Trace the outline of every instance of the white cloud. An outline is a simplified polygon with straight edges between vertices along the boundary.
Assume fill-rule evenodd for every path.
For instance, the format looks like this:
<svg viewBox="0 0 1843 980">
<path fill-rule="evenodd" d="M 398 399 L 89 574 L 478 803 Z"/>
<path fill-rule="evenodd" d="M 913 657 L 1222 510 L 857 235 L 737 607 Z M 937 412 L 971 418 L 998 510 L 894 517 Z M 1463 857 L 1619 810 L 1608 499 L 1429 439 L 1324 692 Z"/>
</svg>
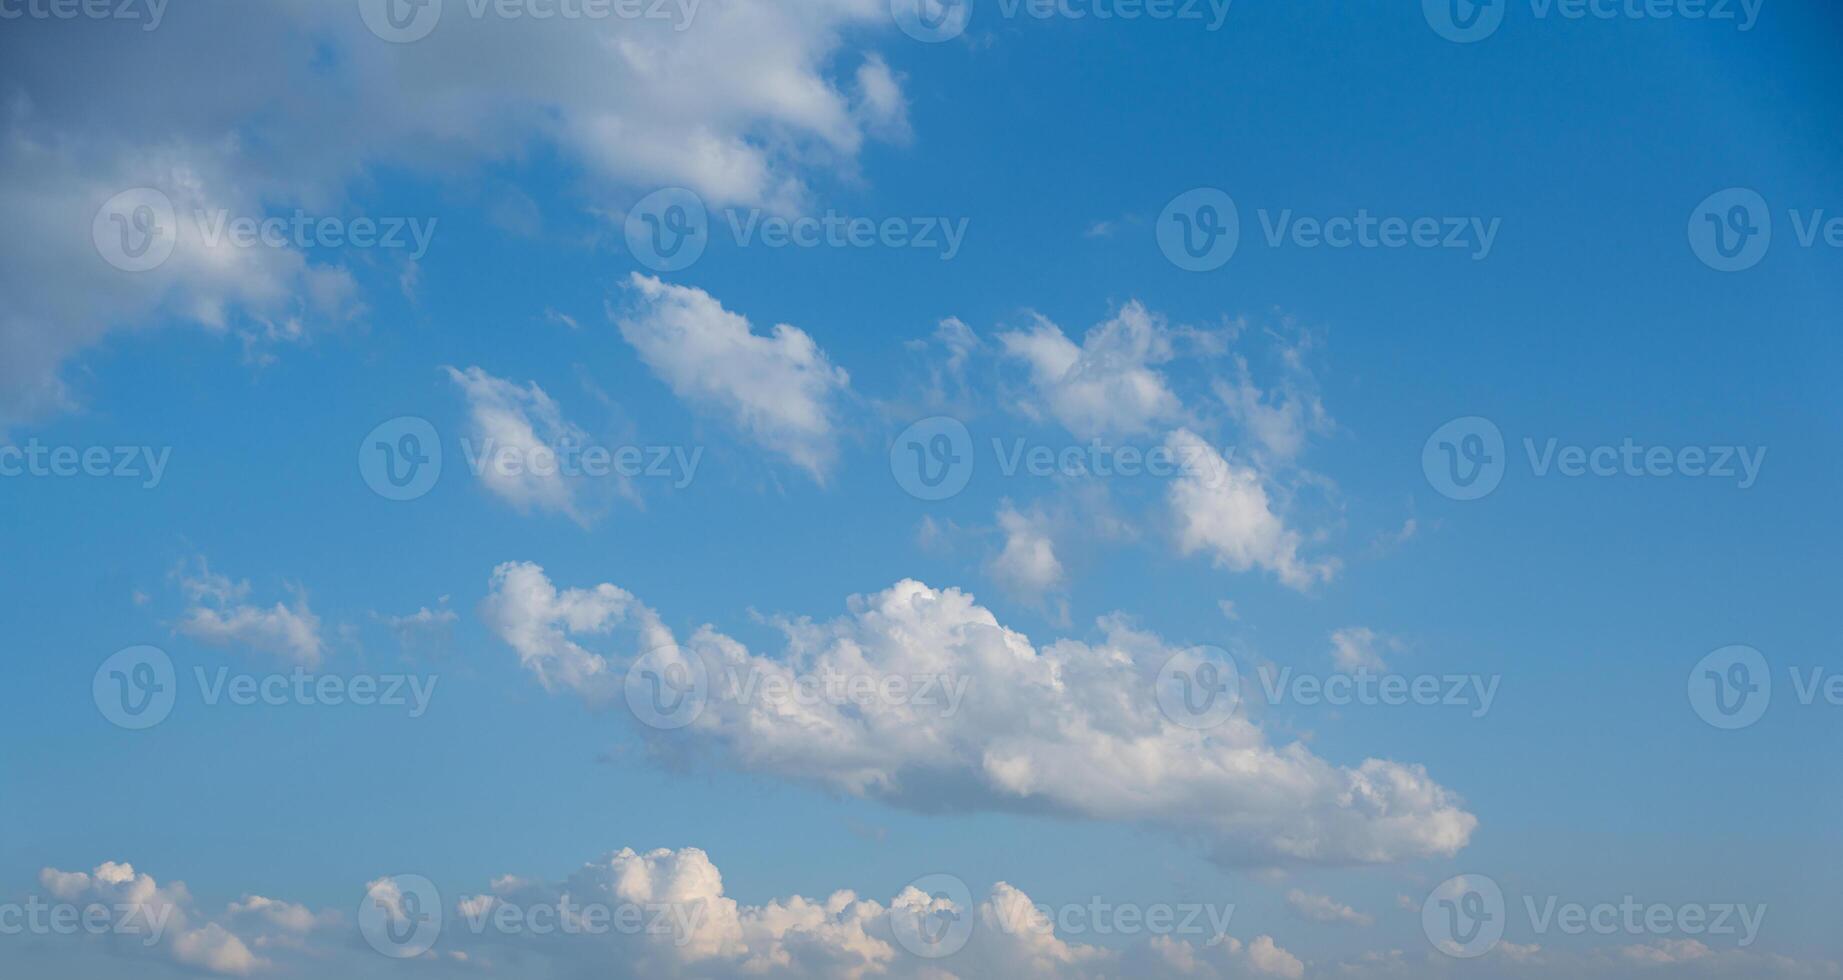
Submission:
<svg viewBox="0 0 1843 980">
<path fill-rule="evenodd" d="M 272 0 L 230 6 L 207 17 L 171 16 L 155 31 L 70 30 L 71 24 L 37 17 L 11 22 L 0 42 L 0 216 L 9 231 L 0 245 L 0 427 L 67 409 L 82 396 L 67 386 L 66 360 L 116 332 L 175 322 L 240 334 L 262 349 L 358 315 L 353 278 L 337 260 L 310 260 L 295 247 L 213 248 L 184 233 L 172 258 L 154 272 L 124 273 L 104 264 L 91 241 L 91 222 L 101 204 L 120 191 L 145 186 L 167 193 L 182 216 L 202 207 L 258 217 L 300 205 L 316 215 L 357 213 L 347 194 L 380 166 L 463 181 L 534 146 L 556 149 L 611 211 L 644 190 L 667 184 L 692 187 L 714 205 L 744 204 L 792 212 L 808 203 L 810 177 L 834 173 L 850 177 L 867 137 L 902 138 L 908 130 L 900 81 L 881 59 L 845 48 L 852 28 L 888 25 L 888 7 L 873 0 L 733 0 L 698 4 L 692 23 L 614 17 L 538 20 L 469 17 L 453 3 L 433 34 L 413 44 L 389 44 L 370 34 L 352 3 Z"/>
<path fill-rule="evenodd" d="M 1209 554 L 1216 565 L 1240 572 L 1258 568 L 1269 571 L 1290 587 L 1302 590 L 1334 576 L 1339 564 L 1333 559 L 1314 561 L 1301 557 L 1302 538 L 1275 512 L 1262 477 L 1254 468 L 1228 461 L 1209 444 L 1185 428 L 1169 434 L 1165 443 L 1175 458 L 1185 462 L 1184 471 L 1170 483 L 1168 501 L 1175 524 L 1179 551 L 1186 555 L 1201 551 Z"/>
<path fill-rule="evenodd" d="M 586 491 L 581 472 L 569 473 L 568 461 L 557 453 L 585 449 L 591 441 L 586 433 L 563 416 L 560 407 L 534 381 L 526 387 L 491 375 L 476 366 L 463 371 L 447 368 L 450 379 L 462 390 L 468 402 L 471 427 L 468 459 L 485 488 L 523 513 L 534 509 L 558 513 L 586 526 L 591 520 L 582 498 Z"/>
<path fill-rule="evenodd" d="M 1214 858 L 1231 863 L 1382 863 L 1457 852 L 1469 839 L 1477 820 L 1420 767 L 1371 758 L 1346 768 L 1314 756 L 1302 743 L 1271 745 L 1258 725 L 1238 715 L 1204 732 L 1181 727 L 1162 715 L 1153 692 L 1157 673 L 1177 650 L 1116 616 L 1100 621 L 1100 641 L 1060 640 L 1040 647 L 1002 624 L 968 594 L 907 580 L 872 595 L 851 598 L 848 615 L 828 622 L 782 621 L 788 648 L 777 657 L 759 655 L 707 625 L 670 650 L 702 667 L 714 690 L 729 690 L 725 678 L 748 676 L 808 689 L 835 677 L 941 677 L 947 681 L 936 698 L 872 698 L 866 703 L 779 701 L 713 695 L 689 727 L 674 733 L 739 769 L 801 781 L 916 809 L 1033 810 L 1152 826 L 1205 844 Z M 559 593 L 537 565 L 501 565 L 487 603 L 489 621 L 549 689 L 570 686 L 603 699 L 634 652 L 591 654 L 568 636 L 605 634 L 623 617 L 644 624 L 644 650 L 665 649 L 672 636 L 631 595 L 611 585 Z"/>
<path fill-rule="evenodd" d="M 682 401 L 724 417 L 754 441 L 823 480 L 837 453 L 836 417 L 839 397 L 848 390 L 849 376 L 831 362 L 810 336 L 792 325 L 779 324 L 766 336 L 754 333 L 747 318 L 724 309 L 714 297 L 699 289 L 666 284 L 657 278 L 634 274 L 630 282 L 634 299 L 631 310 L 615 315 L 621 334 L 649 367 Z"/>
<path fill-rule="evenodd" d="M 1359 670 L 1381 671 L 1387 668 L 1379 651 L 1380 647 L 1393 647 L 1394 641 L 1380 636 L 1373 630 L 1366 627 L 1348 627 L 1333 631 L 1331 635 L 1332 657 L 1337 668 L 1347 673 L 1353 673 Z"/>
<path fill-rule="evenodd" d="M 1032 329 L 1000 333 L 997 338 L 1005 356 L 1026 364 L 1032 394 L 1017 406 L 1031 417 L 1050 417 L 1080 439 L 1111 438 L 1143 434 L 1161 424 L 1182 418 L 1182 406 L 1157 366 L 1171 360 L 1174 351 L 1165 323 L 1136 301 L 1124 305 L 1114 318 L 1092 328 L 1078 347 L 1058 326 L 1039 315 Z"/>
<path fill-rule="evenodd" d="M 505 563 L 494 569 L 490 593 L 481 606 L 485 624 L 517 652 L 523 665 L 537 676 L 547 691 L 574 690 L 592 703 L 604 703 L 616 693 L 623 678 L 608 660 L 578 645 L 571 636 L 605 635 L 631 621 L 641 632 L 643 650 L 671 642 L 656 616 L 627 591 L 605 584 L 589 589 L 556 590 L 539 566 L 527 563 Z"/>
<path fill-rule="evenodd" d="M 258 928 L 239 933 L 231 928 L 235 920 L 246 920 L 256 925 L 282 929 L 298 937 L 337 921 L 336 913 L 314 914 L 302 907 L 253 896 L 228 907 L 224 922 L 203 919 L 184 883 L 163 885 L 125 862 L 106 862 L 89 873 L 42 869 L 40 885 L 60 901 L 81 907 L 103 906 L 109 910 L 112 929 L 120 940 L 111 947 L 122 956 L 160 956 L 213 975 L 245 976 L 264 971 L 274 964 L 253 952 L 251 946 L 263 942 Z"/>
<path fill-rule="evenodd" d="M 1337 902 L 1327 896 L 1308 893 L 1294 888 L 1286 896 L 1287 903 L 1294 912 L 1311 921 L 1323 923 L 1335 923 L 1368 926 L 1374 923 L 1374 918 L 1351 907 Z"/>
<path fill-rule="evenodd" d="M 1049 521 L 1041 511 L 1033 508 L 1029 513 L 1021 513 L 1007 500 L 1002 503 L 997 516 L 998 524 L 1005 538 L 1003 549 L 989 564 L 990 574 L 1005 587 L 1021 595 L 1038 597 L 1061 586 L 1064 580 L 1064 568 L 1055 553 L 1054 543 L 1049 532 Z"/>
<path fill-rule="evenodd" d="M 181 573 L 180 585 L 192 604 L 175 627 L 178 632 L 220 647 L 245 647 L 276 656 L 292 664 L 311 669 L 319 666 L 324 650 L 320 619 L 310 608 L 305 594 L 297 591 L 292 606 L 281 602 L 265 607 L 246 602 L 252 587 L 248 582 L 236 582 L 212 572 L 201 558 L 196 574 Z"/>
</svg>

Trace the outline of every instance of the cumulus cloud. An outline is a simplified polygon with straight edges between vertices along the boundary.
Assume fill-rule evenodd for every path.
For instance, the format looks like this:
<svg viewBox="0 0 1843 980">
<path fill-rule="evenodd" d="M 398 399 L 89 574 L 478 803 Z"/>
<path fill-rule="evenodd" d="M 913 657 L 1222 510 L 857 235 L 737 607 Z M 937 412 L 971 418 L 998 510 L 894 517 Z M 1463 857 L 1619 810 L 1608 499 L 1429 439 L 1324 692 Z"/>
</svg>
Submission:
<svg viewBox="0 0 1843 980">
<path fill-rule="evenodd" d="M 246 581 L 235 581 L 212 572 L 202 558 L 198 560 L 196 573 L 180 573 L 180 585 L 191 604 L 175 627 L 178 632 L 216 646 L 248 648 L 275 656 L 290 664 L 312 669 L 319 665 L 324 651 L 319 617 L 309 607 L 306 595 L 297 591 L 292 605 L 279 602 L 267 607 L 247 602 L 252 586 Z"/>
<path fill-rule="evenodd" d="M 0 427 L 67 409 L 82 397 L 70 388 L 65 361 L 117 331 L 193 323 L 244 337 L 260 361 L 278 343 L 301 342 L 324 324 L 349 322 L 362 312 L 352 274 L 338 258 L 309 257 L 300 248 L 211 246 L 190 227 L 195 210 L 259 217 L 299 206 L 321 215 L 356 215 L 350 195 L 382 166 L 453 179 L 539 146 L 558 151 L 610 211 L 657 185 L 687 185 L 716 205 L 756 205 L 793 212 L 810 202 L 809 180 L 832 172 L 850 176 L 866 139 L 907 134 L 901 80 L 875 55 L 845 49 L 845 36 L 856 25 L 887 25 L 888 6 L 867 0 L 817 0 L 796 5 L 760 0 L 700 4 L 690 24 L 647 18 L 506 19 L 471 17 L 452 3 L 432 34 L 413 44 L 389 44 L 370 34 L 354 5 L 305 0 L 215 5 L 209 16 L 170 16 L 152 33 L 131 22 L 75 25 L 51 18 L 16 19 L 0 37 L 0 217 L 10 232 L 0 244 Z M 129 273 L 105 264 L 91 239 L 92 219 L 112 195 L 141 186 L 167 194 L 181 220 L 174 255 L 155 271 Z M 387 278 L 415 277 L 406 266 Z"/>
<path fill-rule="evenodd" d="M 636 647 L 594 654 L 571 638 L 606 634 L 625 620 L 640 630 L 644 651 L 666 649 L 709 679 L 712 693 L 690 725 L 670 734 L 647 731 L 666 745 L 704 750 L 737 769 L 800 781 L 919 810 L 1024 810 L 1152 826 L 1204 844 L 1215 859 L 1234 864 L 1381 863 L 1454 853 L 1465 845 L 1478 821 L 1421 767 L 1371 757 L 1353 766 L 1333 765 L 1299 743 L 1273 744 L 1258 725 L 1239 714 L 1203 731 L 1177 725 L 1160 710 L 1154 688 L 1159 670 L 1178 650 L 1116 615 L 1099 621 L 1096 641 L 1063 639 L 1039 646 L 1003 624 L 965 592 L 905 580 L 881 592 L 849 599 L 847 615 L 830 621 L 782 620 L 788 647 L 778 656 L 759 655 L 707 624 L 676 644 L 656 615 L 613 584 L 559 592 L 535 564 L 508 564 L 494 572 L 488 620 L 548 689 L 571 688 L 604 703 L 621 672 L 636 661 Z M 787 699 L 736 696 L 732 678 L 795 690 L 833 689 L 837 678 L 908 679 L 911 696 Z"/>
<path fill-rule="evenodd" d="M 1334 577 L 1339 565 L 1334 559 L 1312 560 L 1301 556 L 1302 537 L 1277 514 L 1261 474 L 1253 468 L 1225 459 L 1215 448 L 1185 428 L 1169 434 L 1165 444 L 1175 458 L 1188 461 L 1180 475 L 1173 480 L 1166 494 L 1181 554 L 1207 553 L 1216 565 L 1240 572 L 1258 568 L 1274 574 L 1284 584 L 1301 590 Z"/>
<path fill-rule="evenodd" d="M 588 434 L 565 418 L 558 404 L 534 382 L 524 386 L 490 375 L 477 366 L 463 371 L 445 368 L 450 379 L 461 389 L 467 401 L 471 426 L 466 446 L 469 465 L 489 491 L 522 512 L 535 510 L 559 513 L 585 526 L 591 521 L 583 500 L 585 476 L 579 471 L 572 472 L 568 454 L 588 447 Z"/>
<path fill-rule="evenodd" d="M 849 378 L 806 333 L 788 324 L 777 324 L 768 335 L 754 333 L 747 318 L 728 310 L 704 290 L 664 283 L 658 278 L 634 274 L 631 279 L 632 308 L 615 315 L 621 334 L 652 371 L 684 402 L 725 419 L 753 441 L 808 471 L 816 479 L 823 480 L 837 453 L 838 399 L 848 390 Z"/>
<path fill-rule="evenodd" d="M 1173 348 L 1166 324 L 1136 301 L 1123 306 L 1113 318 L 1091 329 L 1078 346 L 1055 324 L 1038 315 L 1031 329 L 999 333 L 996 338 L 1005 356 L 1026 366 L 1031 393 L 1017 405 L 1029 416 L 1051 418 L 1079 438 L 1115 438 L 1147 433 L 1162 423 L 1179 420 L 1183 408 L 1158 366 L 1172 360 Z"/>
<path fill-rule="evenodd" d="M 161 957 L 205 973 L 229 976 L 246 976 L 266 971 L 274 964 L 251 949 L 270 944 L 270 931 L 283 932 L 296 939 L 339 921 L 336 913 L 312 913 L 303 907 L 252 895 L 230 905 L 217 921 L 203 916 L 183 882 L 164 885 L 125 862 L 106 862 L 90 872 L 69 872 L 47 867 L 40 872 L 40 886 L 53 898 L 78 908 L 106 911 L 112 937 L 122 940 L 113 946 L 119 955 Z"/>
<path fill-rule="evenodd" d="M 1311 921 L 1326 923 L 1335 923 L 1367 926 L 1373 923 L 1373 917 L 1359 912 L 1326 896 L 1308 893 L 1294 888 L 1286 896 L 1288 906 L 1297 914 Z"/>
</svg>

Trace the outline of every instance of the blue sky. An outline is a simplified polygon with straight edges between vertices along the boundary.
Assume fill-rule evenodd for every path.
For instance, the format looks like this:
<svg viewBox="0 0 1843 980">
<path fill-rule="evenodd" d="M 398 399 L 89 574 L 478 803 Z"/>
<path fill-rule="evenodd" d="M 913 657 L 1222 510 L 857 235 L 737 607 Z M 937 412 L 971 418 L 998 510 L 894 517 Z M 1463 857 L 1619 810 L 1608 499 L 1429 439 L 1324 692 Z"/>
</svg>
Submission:
<svg viewBox="0 0 1843 980">
<path fill-rule="evenodd" d="M 617 975 L 1735 977 L 1835 975 L 1838 855 L 1834 628 L 1837 315 L 1843 248 L 1836 11 L 1822 5 L 1497 3 L 1489 36 L 1455 43 L 1442 5 L 1231 3 L 1122 20 L 1115 2 L 941 8 L 952 37 L 925 43 L 902 30 L 907 1 L 835 0 L 794 8 L 736 0 L 537 20 L 538 4 L 292 3 L 119 8 L 139 21 L 0 3 L 0 126 L 0 463 L 8 752 L 0 759 L 0 962 L 31 976 Z M 697 909 L 696 937 L 469 932 L 464 904 L 553 906 L 564 897 Z M 916 695 L 801 704 L 724 688 L 734 677 L 964 683 L 963 705 Z M 176 912 L 157 941 L 8 927 L 33 902 Z M 407 704 L 207 703 L 218 674 L 416 692 Z M 1170 242 L 1201 188 L 1231 199 L 1239 238 L 1198 272 Z M 560 445 L 634 452 L 628 476 L 472 471 L 484 445 L 527 465 Z M 1226 930 L 1098 929 L 1078 912 L 1091 904 L 1232 911 Z M 177 695 L 151 727 L 123 726 L 110 671 L 148 662 Z M 1630 898 L 1672 923 L 1574 934 L 1533 912 Z M 1456 247 L 1325 245 L 1314 221 L 1436 226 Z M 1119 462 L 1167 452 L 1175 473 L 1006 472 L 1019 448 Z M 393 499 L 376 487 L 404 433 L 434 434 L 441 474 Z M 1433 684 L 1434 702 L 1326 704 L 1277 682 Z M 666 200 L 706 231 L 689 266 L 638 250 Z M 1186 717 L 1201 658 L 1232 665 L 1242 696 L 1228 718 Z M 662 728 L 636 697 L 667 666 L 695 678 L 693 718 Z M 1441 908 L 1489 879 L 1503 938 L 1470 946 Z M 445 926 L 427 951 L 392 944 L 415 919 L 394 895 L 420 880 L 435 887 Z M 1480 463 L 1465 435 L 1495 436 L 1484 496 L 1462 500 L 1441 460 Z M 776 248 L 774 227 L 867 217 L 877 231 Z M 966 481 L 944 500 L 917 497 L 916 452 Z M 1683 929 L 1683 914 L 1760 910 L 1747 933 Z M 1729 716 L 1709 676 L 1759 679 L 1773 684 Z M 240 243 L 211 229 L 268 217 L 283 239 Z M 59 477 L 51 460 L 101 446 L 110 465 Z M 915 922 L 967 924 L 941 941 L 913 948 Z M 128 250 L 149 217 L 177 239 Z M 1058 928 L 1014 928 L 1034 903 Z"/>
</svg>

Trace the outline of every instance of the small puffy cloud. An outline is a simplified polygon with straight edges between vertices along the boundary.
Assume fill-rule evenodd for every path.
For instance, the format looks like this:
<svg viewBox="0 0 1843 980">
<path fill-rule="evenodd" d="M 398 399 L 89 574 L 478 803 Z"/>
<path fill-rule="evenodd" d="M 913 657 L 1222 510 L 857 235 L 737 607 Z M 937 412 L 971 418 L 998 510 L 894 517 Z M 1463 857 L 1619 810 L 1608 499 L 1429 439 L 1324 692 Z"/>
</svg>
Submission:
<svg viewBox="0 0 1843 980">
<path fill-rule="evenodd" d="M 1018 404 L 1028 416 L 1052 418 L 1079 439 L 1112 438 L 1143 434 L 1182 417 L 1182 406 L 1157 366 L 1172 360 L 1173 350 L 1167 326 L 1138 302 L 1129 302 L 1111 319 L 1091 329 L 1078 346 L 1058 326 L 1039 315 L 1031 329 L 1001 333 L 996 337 L 1004 356 L 1026 365 L 1031 394 Z"/>
<path fill-rule="evenodd" d="M 989 573 L 1009 590 L 1021 595 L 1038 597 L 1061 586 L 1064 580 L 1064 567 L 1055 554 L 1054 543 L 1049 532 L 1049 521 L 1040 510 L 1034 509 L 1027 513 L 1019 512 L 1008 500 L 1003 502 L 997 516 L 999 527 L 1004 536 L 1003 550 L 989 562 Z"/>
<path fill-rule="evenodd" d="M 538 565 L 527 563 L 504 563 L 493 571 L 489 594 L 482 604 L 482 617 L 488 627 L 517 652 L 523 665 L 537 677 L 547 691 L 573 690 L 592 703 L 605 703 L 618 689 L 623 679 L 609 660 L 582 647 L 571 637 L 607 634 L 631 620 L 641 632 L 645 649 L 671 641 L 653 613 L 626 591 L 605 583 L 592 589 L 557 590 Z"/>
<path fill-rule="evenodd" d="M 191 604 L 175 627 L 178 632 L 216 646 L 248 648 L 275 656 L 291 664 L 313 669 L 321 662 L 324 646 L 321 635 L 321 620 L 311 609 L 304 594 L 297 592 L 292 605 L 279 602 L 267 607 L 249 603 L 250 584 L 212 573 L 203 559 L 198 560 L 196 573 L 181 572 L 180 585 Z"/>
<path fill-rule="evenodd" d="M 1283 583 L 1301 591 L 1319 582 L 1329 581 L 1336 573 L 1339 564 L 1333 559 L 1314 561 L 1301 556 L 1302 539 L 1275 511 L 1261 475 L 1254 468 L 1230 461 L 1190 430 L 1180 429 L 1168 435 L 1165 444 L 1175 458 L 1186 462 L 1182 473 L 1171 482 L 1167 496 L 1181 554 L 1207 553 L 1217 566 L 1240 572 L 1260 568 L 1273 574 Z"/>
<path fill-rule="evenodd" d="M 1327 896 L 1308 893 L 1294 888 L 1286 895 L 1286 901 L 1293 912 L 1308 920 L 1323 923 L 1336 923 L 1366 926 L 1373 924 L 1373 917 L 1359 912 L 1349 906 L 1337 902 Z"/>
<path fill-rule="evenodd" d="M 1332 655 L 1335 666 L 1342 672 L 1354 673 L 1360 670 L 1381 671 L 1387 668 L 1380 649 L 1393 647 L 1395 642 L 1366 627 L 1346 627 L 1331 632 Z"/>
<path fill-rule="evenodd" d="M 463 371 L 445 368 L 450 379 L 461 389 L 468 403 L 470 424 L 467 459 L 486 489 L 522 512 L 537 510 L 558 513 L 586 526 L 590 518 L 581 500 L 583 476 L 570 474 L 559 453 L 579 450 L 590 444 L 588 435 L 564 417 L 559 406 L 534 382 L 524 386 L 491 375 L 476 366 Z"/>
<path fill-rule="evenodd" d="M 746 317 L 728 310 L 704 290 L 665 283 L 657 278 L 634 274 L 630 281 L 633 302 L 627 311 L 614 315 L 623 338 L 636 349 L 643 362 L 687 404 L 725 419 L 752 441 L 808 471 L 815 479 L 823 480 L 836 457 L 838 402 L 850 387 L 847 372 L 833 365 L 811 337 L 792 325 L 778 324 L 766 335 L 755 333 Z"/>
</svg>

